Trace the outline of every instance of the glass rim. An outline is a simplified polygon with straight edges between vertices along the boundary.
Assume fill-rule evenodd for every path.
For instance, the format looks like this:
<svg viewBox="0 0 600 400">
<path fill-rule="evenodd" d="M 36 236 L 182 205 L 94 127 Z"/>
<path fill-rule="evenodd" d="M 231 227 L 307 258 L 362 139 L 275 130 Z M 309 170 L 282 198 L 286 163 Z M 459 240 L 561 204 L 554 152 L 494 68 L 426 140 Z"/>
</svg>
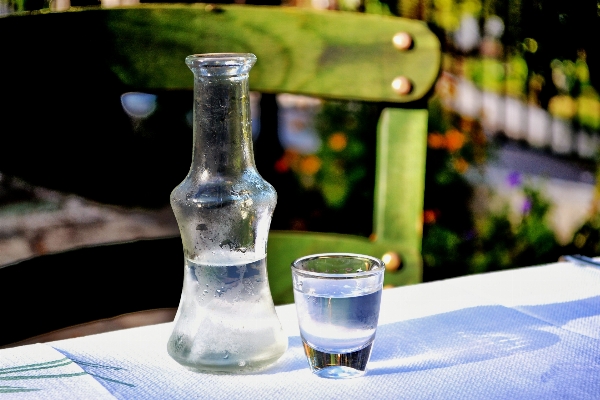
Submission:
<svg viewBox="0 0 600 400">
<path fill-rule="evenodd" d="M 381 259 L 368 255 L 356 253 L 340 253 L 333 252 L 331 253 L 323 253 L 313 254 L 301 257 L 293 261 L 291 265 L 292 272 L 301 275 L 310 277 L 321 278 L 352 279 L 353 278 L 373 276 L 385 273 L 385 264 Z M 364 259 L 372 262 L 373 268 L 368 270 L 359 272 L 335 273 L 329 273 L 312 271 L 301 269 L 297 265 L 301 263 L 310 260 L 319 258 L 345 258 Z"/>
<path fill-rule="evenodd" d="M 258 58 L 253 53 L 203 53 L 201 54 L 193 54 L 186 57 L 185 62 L 189 67 L 226 67 L 245 66 L 252 67 Z"/>
</svg>

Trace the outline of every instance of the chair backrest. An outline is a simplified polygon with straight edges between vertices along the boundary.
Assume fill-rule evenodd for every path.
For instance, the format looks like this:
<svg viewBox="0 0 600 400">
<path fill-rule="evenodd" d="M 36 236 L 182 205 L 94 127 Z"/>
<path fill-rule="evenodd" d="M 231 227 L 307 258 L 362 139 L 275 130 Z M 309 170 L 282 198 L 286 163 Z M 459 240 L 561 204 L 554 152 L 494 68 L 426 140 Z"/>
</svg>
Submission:
<svg viewBox="0 0 600 400">
<path fill-rule="evenodd" d="M 105 124 L 101 113 L 108 112 L 105 92 L 190 90 L 194 79 L 183 61 L 188 54 L 214 52 L 252 52 L 258 60 L 250 75 L 250 90 L 268 93 L 292 93 L 324 98 L 373 102 L 385 105 L 377 129 L 375 196 L 374 214 L 373 234 L 368 238 L 336 234 L 272 231 L 268 247 L 268 265 L 271 288 L 275 303 L 293 302 L 289 267 L 292 260 L 303 255 L 320 252 L 356 252 L 385 258 L 392 267 L 384 280 L 389 286 L 421 282 L 422 270 L 420 255 L 427 123 L 426 97 L 431 92 L 439 71 L 441 55 L 439 41 L 423 22 L 382 16 L 278 7 L 194 5 L 154 5 L 112 9 L 73 9 L 67 12 L 0 17 L 0 37 L 14 39 L 3 44 L 3 59 L 0 63 L 0 75 L 11 82 L 1 95 L 10 103 L 6 117 L 0 118 L 0 131 L 5 141 L 9 134 L 11 146 L 0 146 L 0 171 L 22 177 L 31 182 L 87 195 L 92 190 L 100 191 L 110 202 L 111 194 L 131 192 L 150 204 L 158 192 L 168 199 L 168 193 L 184 177 L 190 158 L 184 156 L 178 168 L 184 172 L 169 179 L 160 179 L 176 169 L 162 159 L 161 152 L 191 153 L 191 142 L 172 135 L 145 148 L 136 148 L 135 140 L 124 138 Z M 44 120 L 54 118 L 62 108 L 62 131 L 44 130 Z M 399 261 L 402 266 L 392 273 Z"/>
</svg>

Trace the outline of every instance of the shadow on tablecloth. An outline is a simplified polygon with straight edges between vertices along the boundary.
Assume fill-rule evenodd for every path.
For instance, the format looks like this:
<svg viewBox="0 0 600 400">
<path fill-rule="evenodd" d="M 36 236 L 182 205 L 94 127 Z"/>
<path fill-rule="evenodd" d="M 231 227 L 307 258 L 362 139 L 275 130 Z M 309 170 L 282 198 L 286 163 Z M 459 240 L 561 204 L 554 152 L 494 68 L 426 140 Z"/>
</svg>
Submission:
<svg viewBox="0 0 600 400">
<path fill-rule="evenodd" d="M 368 375 L 375 375 L 408 372 L 450 367 L 458 365 L 496 359 L 533 351 L 553 346 L 562 341 L 578 341 L 584 348 L 593 349 L 599 342 L 583 335 L 555 328 L 572 320 L 600 315 L 600 304 L 598 297 L 565 303 L 525 307 L 529 315 L 517 310 L 501 306 L 481 306 L 405 321 L 379 326 L 373 352 L 370 361 Z M 569 309 L 570 313 L 555 314 L 558 306 L 561 310 Z"/>
</svg>

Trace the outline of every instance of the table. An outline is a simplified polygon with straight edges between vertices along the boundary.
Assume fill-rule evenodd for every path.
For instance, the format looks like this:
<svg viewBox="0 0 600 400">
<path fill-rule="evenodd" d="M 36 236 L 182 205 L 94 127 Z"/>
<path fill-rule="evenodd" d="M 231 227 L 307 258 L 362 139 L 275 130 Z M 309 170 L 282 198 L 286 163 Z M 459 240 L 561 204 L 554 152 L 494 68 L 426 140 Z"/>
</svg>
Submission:
<svg viewBox="0 0 600 400">
<path fill-rule="evenodd" d="M 277 307 L 278 314 L 289 339 L 289 348 L 277 364 L 260 374 L 231 376 L 194 373 L 182 368 L 167 355 L 166 346 L 172 323 L 161 324 L 42 344 L 0 350 L 0 399 L 183 399 L 194 398 L 218 399 L 277 398 L 332 399 L 594 399 L 600 399 L 600 269 L 561 262 L 552 264 L 470 276 L 385 290 L 383 296 L 380 321 L 367 376 L 352 380 L 336 381 L 319 378 L 309 372 L 302 349 L 293 304 Z"/>
</svg>

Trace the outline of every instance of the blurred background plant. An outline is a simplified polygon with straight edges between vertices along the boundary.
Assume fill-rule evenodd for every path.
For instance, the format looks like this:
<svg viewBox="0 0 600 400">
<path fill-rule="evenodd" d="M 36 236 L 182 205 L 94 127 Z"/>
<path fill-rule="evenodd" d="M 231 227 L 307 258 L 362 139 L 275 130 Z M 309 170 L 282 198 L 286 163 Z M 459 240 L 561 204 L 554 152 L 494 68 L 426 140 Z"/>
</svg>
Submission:
<svg viewBox="0 0 600 400">
<path fill-rule="evenodd" d="M 498 210 L 491 210 L 487 216 L 477 221 L 474 239 L 474 250 L 468 262 L 470 273 L 474 273 L 497 270 L 557 261 L 559 257 L 564 251 L 554 232 L 549 225 L 548 214 L 551 208 L 551 203 L 543 194 L 542 189 L 531 183 L 521 183 L 517 173 L 508 176 L 521 196 L 520 208 L 516 214 L 511 214 L 510 206 L 506 203 Z"/>
<path fill-rule="evenodd" d="M 466 274 L 482 272 L 555 261 L 562 252 L 562 248 L 549 224 L 548 215 L 551 209 L 551 203 L 543 194 L 543 188 L 529 182 L 524 184 L 522 175 L 514 170 L 506 176 L 506 183 L 520 203 L 515 214 L 507 198 L 498 195 L 491 185 L 484 183 L 484 177 L 487 163 L 494 159 L 497 146 L 489 142 L 477 120 L 462 117 L 440 105 L 439 97 L 434 97 L 430 104 L 430 131 L 428 141 L 425 204 L 423 216 L 424 227 L 423 254 L 425 269 L 425 280 L 433 280 Z M 473 208 L 474 185 L 487 188 L 487 192 L 479 202 L 483 204 L 478 212 Z"/>
<path fill-rule="evenodd" d="M 283 150 L 272 166 L 266 165 L 265 169 L 272 168 L 278 176 L 272 178 L 284 198 L 279 202 L 272 226 L 276 229 L 289 229 L 331 232 L 332 227 L 338 232 L 369 236 L 372 229 L 372 215 L 363 211 L 372 209 L 375 168 L 375 148 L 376 126 L 380 110 L 379 106 L 360 102 L 326 101 L 305 98 L 301 96 L 280 96 L 278 100 L 280 121 L 279 137 Z M 308 108 L 307 101 L 312 105 Z"/>
</svg>

